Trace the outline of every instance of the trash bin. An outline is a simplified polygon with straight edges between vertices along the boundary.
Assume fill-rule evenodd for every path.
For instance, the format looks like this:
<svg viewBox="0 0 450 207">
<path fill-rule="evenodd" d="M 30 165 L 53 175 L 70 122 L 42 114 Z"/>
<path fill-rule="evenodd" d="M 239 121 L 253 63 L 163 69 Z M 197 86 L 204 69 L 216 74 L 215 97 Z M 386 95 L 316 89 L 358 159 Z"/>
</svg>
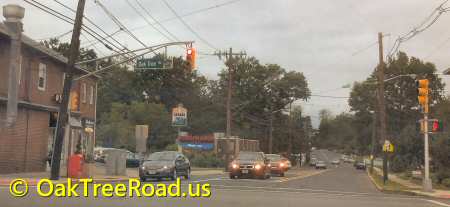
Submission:
<svg viewBox="0 0 450 207">
<path fill-rule="evenodd" d="M 73 178 L 82 178 L 83 176 L 84 163 L 84 159 L 82 154 L 75 154 L 69 157 L 68 170 L 68 177 Z"/>
<path fill-rule="evenodd" d="M 103 153 L 106 153 L 105 165 L 106 175 L 115 175 L 113 176 L 122 175 L 126 175 L 126 162 L 127 152 L 126 150 L 116 149 L 110 149 Z"/>
</svg>

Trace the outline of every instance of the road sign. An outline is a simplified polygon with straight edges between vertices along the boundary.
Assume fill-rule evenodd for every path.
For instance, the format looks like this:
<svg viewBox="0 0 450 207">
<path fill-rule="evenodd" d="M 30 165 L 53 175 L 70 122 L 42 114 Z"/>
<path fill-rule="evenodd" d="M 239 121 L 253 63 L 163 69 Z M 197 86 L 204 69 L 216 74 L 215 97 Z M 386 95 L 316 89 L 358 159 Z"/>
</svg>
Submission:
<svg viewBox="0 0 450 207">
<path fill-rule="evenodd" d="M 148 125 L 136 125 L 135 131 L 136 143 L 136 152 L 140 152 L 142 153 L 146 152 L 147 141 L 148 135 Z"/>
<path fill-rule="evenodd" d="M 388 140 L 387 139 L 383 145 L 383 152 L 387 152 L 392 153 L 394 152 L 394 147 L 392 143 Z"/>
<path fill-rule="evenodd" d="M 147 58 L 137 59 L 136 66 L 135 64 L 135 69 L 168 69 L 172 67 L 173 61 L 174 60 L 164 61 L 163 59 L 154 57 L 152 58 Z"/>
<path fill-rule="evenodd" d="M 182 127 L 183 126 L 187 126 L 187 109 L 182 106 L 184 105 L 180 104 L 177 107 L 173 108 L 172 113 L 172 126 Z"/>
</svg>

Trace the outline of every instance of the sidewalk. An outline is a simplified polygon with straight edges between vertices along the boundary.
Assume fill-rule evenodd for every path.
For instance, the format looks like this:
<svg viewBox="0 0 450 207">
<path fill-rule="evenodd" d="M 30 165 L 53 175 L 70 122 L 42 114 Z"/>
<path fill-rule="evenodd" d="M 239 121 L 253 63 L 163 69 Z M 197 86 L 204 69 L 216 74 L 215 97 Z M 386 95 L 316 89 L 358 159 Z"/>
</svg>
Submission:
<svg viewBox="0 0 450 207">
<path fill-rule="evenodd" d="M 23 179 L 31 186 L 37 185 L 38 182 L 43 179 L 47 179 L 51 176 L 49 170 L 44 172 L 34 172 L 20 173 L 6 174 L 0 175 L 0 186 L 9 186 L 12 181 L 16 179 Z M 94 182 L 118 182 L 125 181 L 131 178 L 138 178 L 138 168 L 127 168 L 126 175 L 122 176 L 116 176 L 106 175 L 104 167 L 102 164 L 97 163 L 94 171 L 94 175 L 90 178 L 94 179 Z M 198 176 L 206 176 L 210 175 L 223 174 L 223 169 L 213 168 L 192 168 L 191 175 Z M 58 181 L 54 181 L 54 183 L 67 183 L 67 177 L 61 177 Z"/>
<path fill-rule="evenodd" d="M 450 191 L 446 190 L 433 190 L 433 192 L 425 192 L 421 190 L 422 186 L 405 179 L 401 178 L 398 176 L 394 174 L 389 174 L 389 180 L 393 182 L 397 183 L 407 188 L 406 192 L 407 191 L 414 194 L 419 195 L 437 198 L 442 198 L 449 199 L 450 197 Z M 380 175 L 382 174 L 382 170 L 378 168 L 374 167 L 374 171 L 376 174 Z"/>
</svg>

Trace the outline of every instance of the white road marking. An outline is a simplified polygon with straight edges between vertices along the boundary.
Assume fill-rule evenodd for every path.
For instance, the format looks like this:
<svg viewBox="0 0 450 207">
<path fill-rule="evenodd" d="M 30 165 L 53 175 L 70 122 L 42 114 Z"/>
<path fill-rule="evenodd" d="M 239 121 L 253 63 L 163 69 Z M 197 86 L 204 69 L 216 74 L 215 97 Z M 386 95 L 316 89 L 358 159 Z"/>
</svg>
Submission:
<svg viewBox="0 0 450 207">
<path fill-rule="evenodd" d="M 437 205 L 446 207 L 450 207 L 450 205 L 448 204 L 447 204 L 433 200 L 429 200 L 425 199 L 424 200 Z"/>
</svg>

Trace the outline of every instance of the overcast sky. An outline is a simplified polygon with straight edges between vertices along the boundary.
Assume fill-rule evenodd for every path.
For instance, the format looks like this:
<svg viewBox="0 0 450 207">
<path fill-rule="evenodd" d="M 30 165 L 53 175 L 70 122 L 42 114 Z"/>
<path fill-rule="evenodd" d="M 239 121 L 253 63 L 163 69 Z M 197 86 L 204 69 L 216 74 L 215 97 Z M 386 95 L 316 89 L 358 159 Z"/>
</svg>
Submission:
<svg viewBox="0 0 450 207">
<path fill-rule="evenodd" d="M 373 46 L 353 56 L 354 53 L 377 42 L 377 31 L 391 35 L 384 38 L 386 53 L 392 46 L 395 38 L 408 32 L 423 21 L 444 0 L 318 0 L 314 1 L 296 0 L 241 0 L 233 3 L 184 17 L 185 22 L 198 34 L 215 48 L 224 49 L 231 47 L 236 51 L 246 51 L 248 55 L 257 57 L 262 63 L 277 63 L 287 70 L 301 71 L 305 74 L 310 88 L 314 94 L 344 97 L 349 96 L 349 89 L 341 89 L 343 85 L 363 80 L 371 73 L 378 60 L 378 48 Z M 408 54 L 436 64 L 439 72 L 450 67 L 450 12 L 443 14 L 439 20 L 427 30 L 402 45 L 400 49 Z M 71 30 L 72 26 L 33 7 L 20 0 L 0 0 L 2 6 L 8 3 L 16 3 L 26 8 L 24 23 L 25 34 L 35 39 L 53 37 Z M 148 45 L 157 44 L 168 41 L 165 37 L 156 31 L 123 0 L 101 0 L 108 10 L 126 26 L 142 41 Z M 180 40 L 194 40 L 199 51 L 210 54 L 215 50 L 206 44 L 177 19 L 170 9 L 165 5 L 163 0 L 138 0 L 158 20 L 173 19 L 161 23 Z M 335 114 L 349 110 L 347 99 L 313 97 L 307 102 L 301 103 L 307 114 L 312 116 L 316 127 L 318 122 L 318 111 L 325 108 L 329 109 Z M 87 0 L 85 14 L 110 34 L 120 29 L 93 0 Z M 179 15 L 227 2 L 227 0 L 166 0 Z M 216 79 L 218 71 L 224 67 L 222 62 L 215 56 L 198 56 L 198 71 L 209 78 Z M 143 47 L 123 31 L 114 37 L 130 48 Z M 73 13 L 57 4 L 52 0 L 38 0 L 41 2 L 69 16 L 74 17 Z M 183 55 L 184 51 L 180 48 L 169 49 L 170 55 Z M 72 8 L 76 8 L 76 0 L 59 0 Z M 110 53 L 99 43 L 94 49 L 104 54 Z M 86 33 L 81 39 L 82 43 L 93 39 Z M 66 35 L 61 40 L 68 41 L 71 35 Z M 137 7 L 136 0 L 127 0 Z M 450 79 L 445 78 L 448 86 Z"/>
</svg>

